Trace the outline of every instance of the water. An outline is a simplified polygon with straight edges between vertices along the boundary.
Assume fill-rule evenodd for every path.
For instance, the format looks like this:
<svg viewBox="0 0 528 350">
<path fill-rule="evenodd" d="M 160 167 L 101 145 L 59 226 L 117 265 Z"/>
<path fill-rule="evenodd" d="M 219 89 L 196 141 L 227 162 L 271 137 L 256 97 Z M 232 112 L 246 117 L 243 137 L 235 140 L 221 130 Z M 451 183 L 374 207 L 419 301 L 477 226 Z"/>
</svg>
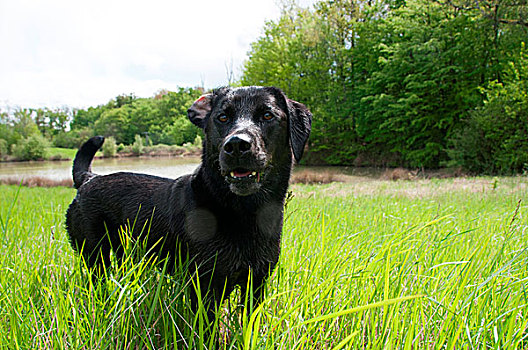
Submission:
<svg viewBox="0 0 528 350">
<path fill-rule="evenodd" d="M 126 158 L 95 159 L 92 166 L 92 169 L 94 173 L 103 175 L 121 171 L 125 171 L 148 174 L 170 178 L 176 178 L 182 175 L 193 173 L 200 162 L 199 157 L 125 157 Z M 72 161 L 39 161 L 37 162 L 0 162 L 0 179 L 5 178 L 15 179 L 16 182 L 33 177 L 39 177 L 58 181 L 71 179 Z M 363 179 L 366 177 L 372 177 L 379 178 L 381 170 L 369 168 L 337 167 L 323 167 L 297 166 L 294 168 L 294 172 L 300 172 L 304 170 L 315 173 L 330 173 Z"/>
<path fill-rule="evenodd" d="M 154 175 L 171 178 L 175 178 L 185 174 L 193 173 L 200 161 L 200 157 L 155 157 L 151 158 L 131 157 L 129 158 L 95 159 L 92 165 L 92 172 L 99 174 L 107 174 L 120 171 L 127 171 Z M 71 179 L 72 161 L 40 161 L 36 162 L 8 162 L 0 163 L 0 178 L 12 178 L 21 180 L 25 178 L 34 177 L 39 177 L 57 180 Z"/>
</svg>

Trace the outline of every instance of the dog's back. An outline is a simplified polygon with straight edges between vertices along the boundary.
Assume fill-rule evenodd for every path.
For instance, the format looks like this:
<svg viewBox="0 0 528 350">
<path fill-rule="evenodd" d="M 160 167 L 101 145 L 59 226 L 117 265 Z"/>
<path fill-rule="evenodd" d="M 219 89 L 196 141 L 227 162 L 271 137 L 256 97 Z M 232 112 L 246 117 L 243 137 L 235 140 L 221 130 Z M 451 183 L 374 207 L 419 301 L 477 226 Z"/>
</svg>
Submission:
<svg viewBox="0 0 528 350">
<path fill-rule="evenodd" d="M 143 233 L 146 237 L 152 230 L 152 235 L 148 237 L 149 242 L 159 240 L 160 234 L 165 235 L 168 231 L 167 223 L 171 221 L 166 206 L 170 204 L 169 196 L 174 194 L 173 185 L 188 177 L 182 177 L 179 181 L 143 174 L 120 172 L 107 175 L 98 175 L 91 172 L 91 163 L 95 154 L 104 142 L 104 137 L 97 136 L 90 139 L 81 146 L 74 160 L 73 171 L 74 184 L 78 192 L 68 209 L 66 215 L 66 225 L 72 247 L 84 256 L 87 265 L 91 268 L 99 264 L 104 264 L 106 268 L 110 265 L 109 254 L 112 247 L 119 258 L 120 252 L 119 248 L 121 244 L 118 232 L 119 228 L 132 230 L 131 234 L 136 237 Z"/>
</svg>

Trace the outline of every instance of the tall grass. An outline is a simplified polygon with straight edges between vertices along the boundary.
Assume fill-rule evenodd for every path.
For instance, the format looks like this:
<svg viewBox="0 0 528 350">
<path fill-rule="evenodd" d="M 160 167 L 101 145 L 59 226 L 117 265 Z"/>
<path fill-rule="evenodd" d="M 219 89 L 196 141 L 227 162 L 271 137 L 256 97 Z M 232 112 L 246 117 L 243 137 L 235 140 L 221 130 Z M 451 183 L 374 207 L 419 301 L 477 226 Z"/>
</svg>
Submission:
<svg viewBox="0 0 528 350">
<path fill-rule="evenodd" d="M 203 313 L 194 316 L 189 310 L 186 294 L 191 281 L 162 273 L 164 267 L 155 267 L 137 245 L 131 245 L 123 265 L 116 264 L 102 286 L 92 284 L 81 266 L 82 262 L 70 249 L 63 223 L 65 210 L 75 193 L 70 189 L 19 188 L 15 186 L 1 186 L 0 209 L 0 346 L 8 349 L 47 348 L 113 349 L 118 348 L 213 348 L 212 338 L 219 339 L 220 348 L 247 349 L 488 349 L 528 348 L 528 342 L 528 210 L 528 179 L 520 178 L 402 181 L 398 182 L 378 181 L 342 183 L 319 186 L 294 185 L 295 196 L 287 206 L 280 263 L 268 282 L 266 300 L 245 318 L 232 305 L 224 305 L 219 323 L 208 333 Z"/>
</svg>

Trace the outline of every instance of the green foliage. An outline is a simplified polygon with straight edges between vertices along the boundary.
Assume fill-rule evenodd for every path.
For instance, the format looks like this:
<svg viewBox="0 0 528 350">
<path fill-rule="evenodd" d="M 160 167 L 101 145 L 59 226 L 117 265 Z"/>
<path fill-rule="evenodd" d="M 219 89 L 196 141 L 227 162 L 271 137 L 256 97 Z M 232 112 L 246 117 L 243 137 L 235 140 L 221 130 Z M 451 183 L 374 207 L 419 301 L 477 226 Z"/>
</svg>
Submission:
<svg viewBox="0 0 528 350">
<path fill-rule="evenodd" d="M 520 55 L 510 62 L 503 76 L 503 82 L 493 81 L 482 91 L 486 98 L 484 104 L 474 111 L 465 122 L 465 127 L 453 136 L 451 152 L 453 163 L 476 173 L 520 173 L 528 168 L 528 52 L 523 42 Z"/>
<path fill-rule="evenodd" d="M 106 136 L 114 136 L 118 142 L 128 143 L 132 143 L 134 133 L 131 140 L 129 136 L 129 130 L 131 127 L 131 121 L 129 117 L 129 106 L 125 106 L 121 108 L 109 109 L 102 113 L 100 118 L 94 123 L 94 130 L 96 134 Z"/>
<path fill-rule="evenodd" d="M 33 110 L 34 117 L 33 118 L 39 130 L 42 134 L 50 139 L 61 133 L 65 133 L 71 119 L 72 112 L 67 109 L 59 109 L 53 110 L 46 108 L 42 109 L 38 108 L 40 109 Z"/>
<path fill-rule="evenodd" d="M 464 15 L 456 14 L 454 10 L 436 3 L 417 1 L 409 1 L 406 6 L 390 13 L 385 21 L 379 24 L 378 29 L 388 37 L 392 31 L 400 34 L 379 44 L 379 66 L 365 86 L 367 94 L 361 99 L 363 112 L 358 118 L 358 132 L 360 137 L 385 153 L 398 155 L 400 164 L 415 167 L 434 167 L 447 158 L 445 153 L 446 137 L 451 129 L 457 124 L 460 117 L 473 105 L 483 66 L 482 59 L 474 54 L 479 52 L 477 45 L 468 46 L 468 39 L 464 34 L 464 29 L 468 27 L 468 19 Z M 462 33 L 455 36 L 451 33 Z"/>
<path fill-rule="evenodd" d="M 523 172 L 527 167 L 526 102 L 526 53 L 519 52 L 520 45 L 528 36 L 528 3 L 515 0 L 461 0 L 445 1 L 411 0 L 320 0 L 310 9 L 301 8 L 285 0 L 280 19 L 266 23 L 261 37 L 253 43 L 239 83 L 243 85 L 272 85 L 283 89 L 290 98 L 306 104 L 314 114 L 311 137 L 303 162 L 312 163 L 369 166 L 439 167 L 447 164 L 460 166 L 473 172 L 500 173 Z M 56 146 L 74 148 L 94 134 L 114 137 L 119 144 L 129 147 L 136 142 L 136 135 L 145 136 L 148 144 L 191 145 L 202 132 L 187 120 L 186 109 L 204 92 L 200 89 L 179 89 L 173 92 L 161 90 L 152 98 L 139 98 L 131 94 L 118 96 L 104 105 L 79 110 L 21 109 L 0 113 L 0 139 L 6 140 L 8 152 L 21 140 L 37 133 L 42 134 Z"/>
<path fill-rule="evenodd" d="M 528 12 L 528 5 L 514 2 L 496 2 L 484 11 L 472 2 L 446 2 L 423 0 L 395 1 L 338 0 L 317 2 L 314 10 L 301 9 L 294 6 L 285 7 L 280 20 L 266 23 L 263 35 L 253 44 L 243 71 L 242 84 L 275 85 L 282 88 L 290 98 L 303 102 L 313 111 L 314 118 L 307 157 L 308 161 L 335 164 L 382 165 L 420 167 L 437 167 L 449 160 L 448 142 L 472 112 L 484 103 L 478 88 L 504 76 L 510 57 L 518 56 L 518 44 L 527 37 L 528 31 L 522 23 Z M 521 20 L 512 21 L 516 15 Z"/>
<path fill-rule="evenodd" d="M 102 149 L 103 155 L 106 158 L 110 158 L 115 156 L 117 152 L 117 146 L 116 141 L 114 137 L 109 137 L 105 139 Z"/>
<path fill-rule="evenodd" d="M 89 127 L 93 127 L 93 124 L 99 119 L 101 115 L 105 110 L 110 108 L 105 106 L 99 106 L 97 107 L 90 107 L 87 109 L 83 109 L 77 110 L 70 125 L 73 130 L 77 130 L 83 128 Z"/>
<path fill-rule="evenodd" d="M 191 142 L 195 139 L 198 133 L 199 129 L 190 122 L 187 116 L 178 116 L 171 125 L 161 132 L 160 141 L 162 143 L 170 145 L 182 145 L 186 143 Z"/>
<path fill-rule="evenodd" d="M 202 147 L 202 142 L 203 144 L 202 137 L 199 135 L 197 135 L 194 140 L 192 144 L 193 144 L 193 146 L 198 148 Z"/>
<path fill-rule="evenodd" d="M 7 144 L 8 151 L 17 149 L 18 159 L 29 159 L 42 158 L 46 154 L 43 149 L 39 156 L 30 155 L 35 152 L 28 152 L 28 140 L 31 139 L 31 143 L 35 143 L 37 139 L 43 142 L 39 136 L 45 137 L 48 141 L 53 140 L 53 145 L 68 148 L 72 147 L 73 141 L 79 135 L 65 133 L 70 119 L 70 112 L 67 110 L 61 110 L 16 108 L 10 113 L 2 113 L 0 120 L 0 140 L 4 140 Z M 50 144 L 47 141 L 46 145 Z"/>
<path fill-rule="evenodd" d="M 130 145 L 135 142 L 135 135 L 148 135 L 149 142 L 156 144 L 160 143 L 181 145 L 187 142 L 192 142 L 196 136 L 199 130 L 190 123 L 187 118 L 187 108 L 201 95 L 202 91 L 197 89 L 186 89 L 180 88 L 177 92 L 161 91 L 153 98 L 137 98 L 132 95 L 126 96 L 119 96 L 114 100 L 105 105 L 76 112 L 71 123 L 72 131 L 80 130 L 84 128 L 92 128 L 94 134 L 115 137 L 117 143 L 122 143 L 126 145 Z"/>
<path fill-rule="evenodd" d="M 140 155 L 144 153 L 144 146 L 142 137 L 139 135 L 135 135 L 135 140 L 133 144 L 132 145 L 131 149 L 134 154 L 139 156 Z"/>
<path fill-rule="evenodd" d="M 31 109 L 16 109 L 13 115 L 13 132 L 16 139 L 28 138 L 31 136 L 39 133 L 38 127 L 35 121 L 32 116 L 33 112 Z"/>
<path fill-rule="evenodd" d="M 19 160 L 38 160 L 47 158 L 48 152 L 49 142 L 41 135 L 39 133 L 31 135 L 27 138 L 20 139 L 17 143 L 12 146 L 12 154 Z"/>
<path fill-rule="evenodd" d="M 8 155 L 8 144 L 6 140 L 4 139 L 0 139 L 0 159 L 2 159 Z"/>
<path fill-rule="evenodd" d="M 311 153 L 323 151 L 329 163 L 340 163 L 347 162 L 337 153 L 349 151 L 354 141 L 353 133 L 348 132 L 353 128 L 349 114 L 350 108 L 341 98 L 347 100 L 347 94 L 350 90 L 349 78 L 345 77 L 347 65 L 345 61 L 346 52 L 340 47 L 339 38 L 344 32 L 351 31 L 350 25 L 343 21 L 335 22 L 321 11 L 315 13 L 294 7 L 286 10 L 278 22 L 267 22 L 264 35 L 257 42 L 253 43 L 249 58 L 244 67 L 244 74 L 240 82 L 245 85 L 272 85 L 282 88 L 288 97 L 304 103 L 311 109 L 315 116 L 310 141 Z M 344 24 L 343 28 L 338 26 Z"/>
<path fill-rule="evenodd" d="M 51 141 L 55 147 L 68 148 L 77 148 L 90 137 L 97 135 L 115 138 L 116 143 L 127 145 L 137 144 L 136 135 L 143 135 L 147 137 L 149 145 L 163 142 L 170 145 L 180 145 L 193 142 L 200 131 L 187 120 L 187 108 L 204 92 L 199 89 L 186 89 L 180 88 L 177 92 L 161 91 L 152 98 L 138 98 L 133 95 L 121 95 L 104 105 L 77 110 L 61 109 L 24 109 L 18 108 L 10 113 L 4 112 L 0 113 L 0 138 L 6 141 L 8 150 L 17 148 L 20 155 L 22 148 L 12 146 L 33 135 L 41 134 Z M 133 152 L 138 154 L 142 152 L 141 146 Z"/>
<path fill-rule="evenodd" d="M 55 147 L 66 148 L 73 148 L 78 149 L 88 138 L 92 136 L 93 131 L 88 129 L 81 129 L 79 130 L 73 130 L 71 131 L 58 133 L 55 137 L 54 135 L 52 142 Z"/>
</svg>

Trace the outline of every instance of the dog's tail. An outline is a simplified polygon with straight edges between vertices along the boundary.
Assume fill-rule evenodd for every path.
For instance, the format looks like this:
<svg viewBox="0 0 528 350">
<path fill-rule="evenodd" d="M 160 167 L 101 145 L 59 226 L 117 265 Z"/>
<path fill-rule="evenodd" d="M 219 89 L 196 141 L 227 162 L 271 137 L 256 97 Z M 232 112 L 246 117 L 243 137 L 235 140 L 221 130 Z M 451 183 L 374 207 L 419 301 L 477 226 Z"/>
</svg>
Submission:
<svg viewBox="0 0 528 350">
<path fill-rule="evenodd" d="M 91 164 L 96 152 L 100 149 L 104 142 L 104 137 L 100 136 L 96 136 L 91 138 L 82 145 L 78 151 L 75 157 L 73 164 L 72 175 L 73 175 L 74 187 L 78 189 L 84 183 L 91 178 L 95 176 L 91 171 Z"/>
</svg>

